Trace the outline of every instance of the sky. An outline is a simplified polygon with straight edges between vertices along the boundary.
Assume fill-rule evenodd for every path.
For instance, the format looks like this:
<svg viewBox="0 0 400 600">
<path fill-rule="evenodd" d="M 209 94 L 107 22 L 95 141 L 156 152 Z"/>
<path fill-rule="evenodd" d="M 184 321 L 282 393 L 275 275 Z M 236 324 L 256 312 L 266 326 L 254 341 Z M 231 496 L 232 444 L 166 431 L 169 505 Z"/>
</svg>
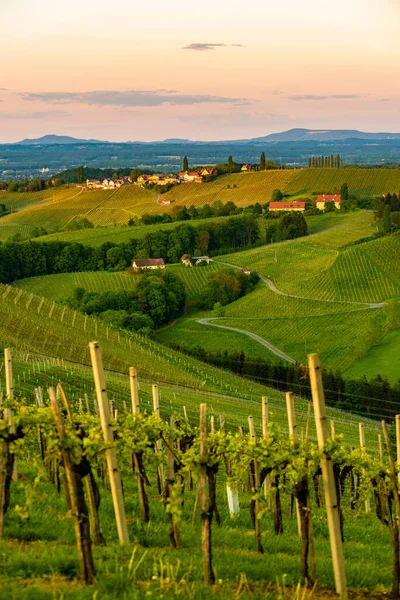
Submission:
<svg viewBox="0 0 400 600">
<path fill-rule="evenodd" d="M 157 140 L 175 137 L 202 140 L 237 139 L 256 137 L 297 127 L 317 129 L 360 129 L 366 131 L 400 131 L 400 0 L 254 0 L 250 3 L 221 0 L 203 0 L 194 4 L 184 0 L 153 0 L 149 3 L 132 0 L 71 0 L 65 2 L 50 0 L 0 0 L 0 143 L 53 133 L 57 134 L 114 141 Z"/>
</svg>

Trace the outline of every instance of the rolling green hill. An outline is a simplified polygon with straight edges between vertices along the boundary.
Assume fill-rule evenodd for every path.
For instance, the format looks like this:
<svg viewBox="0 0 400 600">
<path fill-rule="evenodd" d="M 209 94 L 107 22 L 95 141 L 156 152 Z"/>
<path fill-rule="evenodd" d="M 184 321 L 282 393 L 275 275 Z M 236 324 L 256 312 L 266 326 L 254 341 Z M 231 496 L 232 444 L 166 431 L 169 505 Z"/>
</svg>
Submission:
<svg viewBox="0 0 400 600">
<path fill-rule="evenodd" d="M 122 187 L 115 191 L 106 190 L 84 191 L 80 192 L 76 187 L 64 187 L 33 193 L 1 193 L 0 200 L 17 212 L 1 219 L 0 224 L 0 241 L 15 233 L 29 234 L 29 230 L 38 226 L 48 229 L 55 228 L 63 229 L 71 220 L 85 216 L 97 227 L 112 227 L 120 225 L 126 225 L 131 217 L 140 217 L 146 213 L 168 213 L 183 205 L 200 207 L 207 203 L 232 201 L 241 207 L 258 202 L 263 204 L 269 201 L 273 190 L 278 187 L 286 195 L 311 197 L 316 193 L 338 192 L 345 181 L 349 185 L 350 193 L 359 197 L 372 197 L 388 192 L 397 192 L 400 188 L 400 169 L 368 169 L 346 168 L 344 169 L 318 169 L 284 170 L 234 174 L 221 176 L 208 183 L 200 184 L 180 184 L 162 196 L 162 200 L 169 200 L 172 204 L 164 205 L 157 202 L 157 194 L 150 190 L 142 189 L 134 185 Z"/>
</svg>

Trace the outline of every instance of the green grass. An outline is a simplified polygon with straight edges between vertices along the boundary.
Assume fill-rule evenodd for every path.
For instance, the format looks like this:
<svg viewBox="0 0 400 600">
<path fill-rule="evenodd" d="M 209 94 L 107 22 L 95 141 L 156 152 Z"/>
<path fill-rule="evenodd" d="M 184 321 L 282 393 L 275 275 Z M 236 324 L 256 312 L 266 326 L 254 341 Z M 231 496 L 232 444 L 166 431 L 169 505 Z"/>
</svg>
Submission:
<svg viewBox="0 0 400 600">
<path fill-rule="evenodd" d="M 285 194 L 333 193 L 340 192 L 340 188 L 344 183 L 348 184 L 350 193 L 360 197 L 371 197 L 384 194 L 390 192 L 398 192 L 400 188 L 400 169 L 381 169 L 345 168 L 343 169 L 304 169 L 297 172 L 297 176 L 292 179 L 284 189 Z"/>
<path fill-rule="evenodd" d="M 349 368 L 345 370 L 345 376 L 351 378 L 357 379 L 363 377 L 366 373 L 370 377 L 378 375 L 385 376 L 393 383 L 397 383 L 400 379 L 400 330 L 398 329 L 386 334 L 377 346 L 370 348 L 365 357 L 356 362 Z"/>
</svg>

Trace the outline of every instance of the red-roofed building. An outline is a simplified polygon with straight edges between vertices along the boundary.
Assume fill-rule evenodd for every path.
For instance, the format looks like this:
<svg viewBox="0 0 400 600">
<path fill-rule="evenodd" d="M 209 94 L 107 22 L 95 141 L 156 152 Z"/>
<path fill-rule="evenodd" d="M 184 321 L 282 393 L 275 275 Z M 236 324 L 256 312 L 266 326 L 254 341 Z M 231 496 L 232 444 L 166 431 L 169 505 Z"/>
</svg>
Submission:
<svg viewBox="0 0 400 600">
<path fill-rule="evenodd" d="M 340 194 L 321 194 L 323 195 L 318 195 L 315 202 L 316 202 L 316 207 L 319 209 L 324 210 L 325 208 L 325 203 L 330 202 L 334 202 L 335 204 L 335 208 L 339 209 L 340 208 L 341 198 Z"/>
<path fill-rule="evenodd" d="M 295 201 L 291 202 L 270 202 L 269 206 L 269 210 L 272 211 L 297 211 L 301 212 L 305 210 L 305 202 L 298 202 Z"/>
</svg>

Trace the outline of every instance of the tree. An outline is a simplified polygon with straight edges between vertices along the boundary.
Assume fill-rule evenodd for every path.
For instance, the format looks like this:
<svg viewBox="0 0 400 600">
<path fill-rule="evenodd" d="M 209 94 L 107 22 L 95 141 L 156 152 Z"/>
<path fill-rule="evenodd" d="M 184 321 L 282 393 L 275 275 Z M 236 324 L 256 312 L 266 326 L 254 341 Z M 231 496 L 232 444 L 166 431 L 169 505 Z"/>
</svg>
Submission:
<svg viewBox="0 0 400 600">
<path fill-rule="evenodd" d="M 330 212 L 334 212 L 336 210 L 335 207 L 335 202 L 333 201 L 327 201 L 329 202 L 325 202 L 324 207 L 324 212 L 326 213 Z"/>
<path fill-rule="evenodd" d="M 349 194 L 348 185 L 347 183 L 343 183 L 340 189 L 340 191 L 341 201 L 345 200 L 345 201 L 349 199 Z"/>
<path fill-rule="evenodd" d="M 263 171 L 266 169 L 266 159 L 265 152 L 262 152 L 260 156 L 260 170 Z"/>
<path fill-rule="evenodd" d="M 188 171 L 189 169 L 188 159 L 187 156 L 184 156 L 183 161 L 183 171 Z"/>
<path fill-rule="evenodd" d="M 280 189 L 274 189 L 272 193 L 271 200 L 275 202 L 277 201 L 281 201 L 283 197 L 283 195 Z"/>
<path fill-rule="evenodd" d="M 383 211 L 382 230 L 384 234 L 385 235 L 391 232 L 391 210 L 389 205 L 385 205 L 384 212 Z"/>
<path fill-rule="evenodd" d="M 393 212 L 395 213 L 391 213 L 391 220 L 392 228 L 395 229 L 400 229 L 400 212 Z"/>
<path fill-rule="evenodd" d="M 83 183 L 84 171 L 83 166 L 78 166 L 77 171 L 77 176 L 78 184 L 82 184 Z"/>
<path fill-rule="evenodd" d="M 133 169 L 132 169 L 130 173 L 130 177 L 132 181 L 132 182 L 136 182 L 141 173 L 141 172 L 139 169 L 135 168 Z"/>
<path fill-rule="evenodd" d="M 210 238 L 210 233 L 206 230 L 200 230 L 196 238 L 196 244 L 201 252 L 201 254 L 206 255 L 208 250 Z"/>
<path fill-rule="evenodd" d="M 228 169 L 229 173 L 232 173 L 234 169 L 235 164 L 232 156 L 229 156 L 228 161 Z"/>
<path fill-rule="evenodd" d="M 217 318 L 220 318 L 225 316 L 225 310 L 221 303 L 220 302 L 216 302 L 213 307 L 213 310 Z"/>
</svg>

